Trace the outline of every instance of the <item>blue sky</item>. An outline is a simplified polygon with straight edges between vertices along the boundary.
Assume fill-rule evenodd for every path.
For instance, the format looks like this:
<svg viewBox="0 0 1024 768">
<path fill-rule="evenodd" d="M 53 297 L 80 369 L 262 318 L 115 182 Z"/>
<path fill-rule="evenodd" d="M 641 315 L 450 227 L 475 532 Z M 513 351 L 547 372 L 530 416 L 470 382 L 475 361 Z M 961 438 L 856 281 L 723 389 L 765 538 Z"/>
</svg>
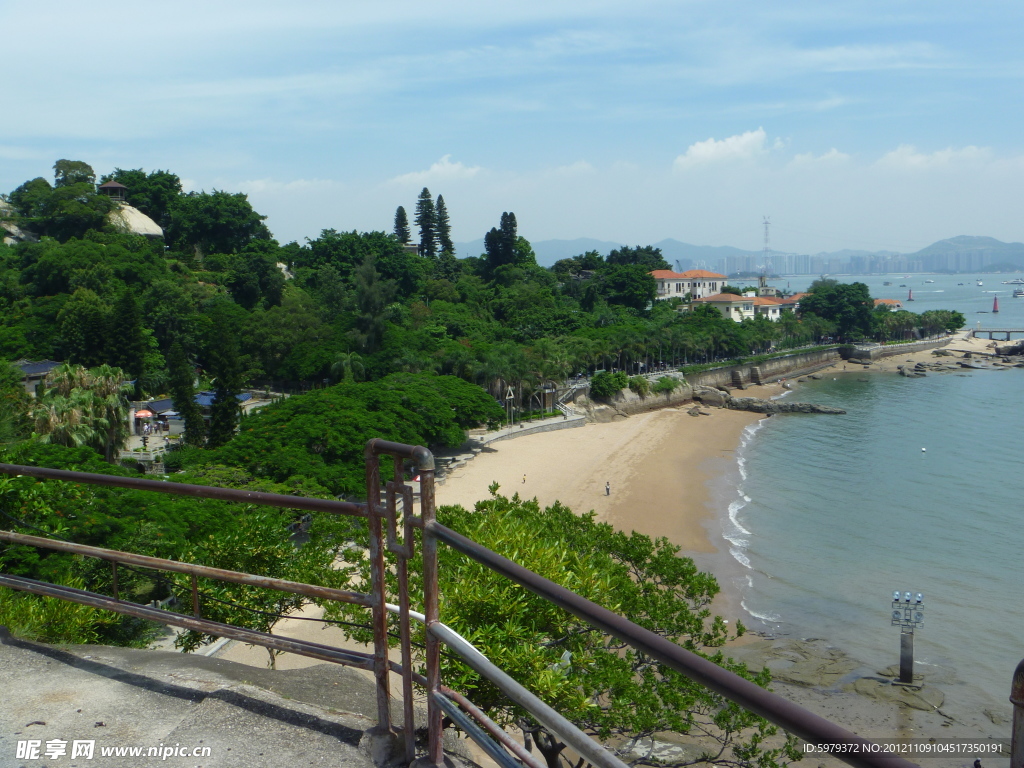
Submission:
<svg viewBox="0 0 1024 768">
<path fill-rule="evenodd" d="M 692 243 L 760 249 L 762 215 L 772 216 L 772 247 L 785 251 L 813 252 L 845 248 L 913 251 L 941 238 L 967 233 L 1024 241 L 1024 45 L 1024 3 L 898 0 L 854 2 L 643 1 L 396 2 L 196 2 L 112 4 L 0 1 L 5 70 L 0 127 L 0 192 L 36 176 L 51 177 L 56 158 L 86 160 L 100 173 L 120 168 L 170 169 L 192 189 L 245 191 L 281 242 L 315 236 L 323 229 L 389 230 L 398 204 L 411 211 L 422 186 L 446 197 L 456 242 L 479 238 L 509 209 L 517 214 L 521 234 L 532 240 L 590 237 L 638 244 L 673 238 Z"/>
</svg>

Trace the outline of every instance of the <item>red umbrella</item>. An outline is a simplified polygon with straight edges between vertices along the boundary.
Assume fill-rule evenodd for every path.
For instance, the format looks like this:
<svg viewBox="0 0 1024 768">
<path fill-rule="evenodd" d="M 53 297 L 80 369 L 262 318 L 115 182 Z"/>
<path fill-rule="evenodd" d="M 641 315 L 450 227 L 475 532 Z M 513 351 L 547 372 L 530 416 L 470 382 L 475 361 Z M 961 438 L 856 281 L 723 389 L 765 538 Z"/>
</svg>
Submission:
<svg viewBox="0 0 1024 768">
<path fill-rule="evenodd" d="M 151 418 L 155 415 L 151 411 L 143 409 L 143 410 L 136 411 L 136 418 Z"/>
</svg>

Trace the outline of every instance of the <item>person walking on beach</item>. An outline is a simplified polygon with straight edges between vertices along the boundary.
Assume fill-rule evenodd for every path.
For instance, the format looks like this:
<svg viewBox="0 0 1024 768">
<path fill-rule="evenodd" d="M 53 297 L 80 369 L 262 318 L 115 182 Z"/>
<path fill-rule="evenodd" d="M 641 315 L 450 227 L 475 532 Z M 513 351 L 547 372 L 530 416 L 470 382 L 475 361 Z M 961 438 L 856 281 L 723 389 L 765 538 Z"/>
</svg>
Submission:
<svg viewBox="0 0 1024 768">
<path fill-rule="evenodd" d="M 527 483 L 526 482 L 526 474 L 524 473 L 522 481 L 523 484 Z"/>
<path fill-rule="evenodd" d="M 606 482 L 605 488 L 606 496 L 610 496 L 610 482 Z"/>
</svg>

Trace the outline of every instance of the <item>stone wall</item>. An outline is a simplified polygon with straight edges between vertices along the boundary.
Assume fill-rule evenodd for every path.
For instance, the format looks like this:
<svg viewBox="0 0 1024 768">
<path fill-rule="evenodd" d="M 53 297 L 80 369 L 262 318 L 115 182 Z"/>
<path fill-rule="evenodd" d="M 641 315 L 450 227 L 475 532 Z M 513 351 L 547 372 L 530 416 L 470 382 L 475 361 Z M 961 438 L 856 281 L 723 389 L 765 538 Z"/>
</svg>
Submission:
<svg viewBox="0 0 1024 768">
<path fill-rule="evenodd" d="M 859 360 L 873 361 L 877 359 L 942 347 L 950 343 L 954 337 L 950 336 L 945 338 L 925 340 L 911 343 L 879 346 L 861 347 L 850 346 L 841 348 L 842 357 L 855 362 Z"/>
<path fill-rule="evenodd" d="M 718 387 L 725 386 L 734 386 L 734 372 L 738 373 L 744 383 L 748 384 L 756 380 L 757 374 L 765 382 L 806 374 L 834 363 L 840 359 L 839 349 L 835 349 L 799 352 L 770 359 L 766 362 L 755 365 L 749 364 L 725 366 L 687 375 L 686 380 L 691 387 L 704 386 Z"/>
</svg>

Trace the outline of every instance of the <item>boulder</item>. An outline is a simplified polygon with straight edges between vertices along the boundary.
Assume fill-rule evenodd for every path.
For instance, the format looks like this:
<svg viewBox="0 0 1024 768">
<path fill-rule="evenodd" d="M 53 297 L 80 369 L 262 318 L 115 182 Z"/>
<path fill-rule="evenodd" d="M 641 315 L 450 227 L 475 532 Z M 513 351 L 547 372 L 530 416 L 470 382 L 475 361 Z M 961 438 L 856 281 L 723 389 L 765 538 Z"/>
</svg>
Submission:
<svg viewBox="0 0 1024 768">
<path fill-rule="evenodd" d="M 697 386 L 693 391 L 693 399 L 698 402 L 709 406 L 718 407 L 723 407 L 730 396 L 713 387 Z"/>
<path fill-rule="evenodd" d="M 846 414 L 845 410 L 837 408 L 807 403 L 795 403 L 774 401 L 748 397 L 740 398 L 733 397 L 728 400 L 725 407 L 735 410 L 742 410 L 765 414 L 786 413 L 810 413 L 833 414 Z"/>
</svg>

